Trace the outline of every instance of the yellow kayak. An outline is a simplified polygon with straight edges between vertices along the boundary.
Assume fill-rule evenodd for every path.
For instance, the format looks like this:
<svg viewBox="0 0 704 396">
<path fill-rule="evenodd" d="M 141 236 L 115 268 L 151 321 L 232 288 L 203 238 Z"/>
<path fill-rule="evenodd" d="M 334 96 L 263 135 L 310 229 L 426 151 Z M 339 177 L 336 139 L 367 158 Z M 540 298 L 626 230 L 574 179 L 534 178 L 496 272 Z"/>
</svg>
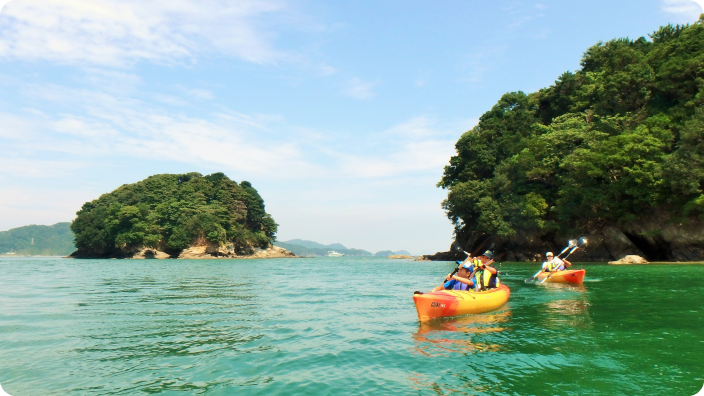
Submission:
<svg viewBox="0 0 704 396">
<path fill-rule="evenodd" d="M 449 290 L 443 290 L 422 294 L 415 294 L 413 297 L 419 319 L 421 322 L 441 317 L 449 317 L 470 314 L 482 313 L 494 310 L 502 306 L 508 301 L 510 294 L 510 290 L 506 285 L 502 284 L 497 288 L 482 292 Z"/>
</svg>

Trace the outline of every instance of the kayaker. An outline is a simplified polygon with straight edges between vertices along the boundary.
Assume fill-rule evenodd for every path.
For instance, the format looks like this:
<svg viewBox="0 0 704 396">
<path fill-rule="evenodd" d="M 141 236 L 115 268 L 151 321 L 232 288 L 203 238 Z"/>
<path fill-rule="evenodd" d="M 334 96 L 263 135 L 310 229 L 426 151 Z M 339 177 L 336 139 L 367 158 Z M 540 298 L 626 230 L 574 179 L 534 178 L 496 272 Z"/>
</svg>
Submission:
<svg viewBox="0 0 704 396">
<path fill-rule="evenodd" d="M 475 263 L 475 282 L 476 280 L 475 290 L 478 291 L 490 290 L 499 286 L 500 282 L 498 278 L 498 270 L 492 266 L 493 261 L 493 253 L 490 251 L 485 251 L 483 255 L 478 257 Z"/>
<path fill-rule="evenodd" d="M 545 272 L 563 271 L 572 265 L 568 260 L 564 259 L 564 260 L 554 256 L 552 252 L 546 252 L 546 259 L 547 261 L 543 263 L 542 267 Z"/>
<path fill-rule="evenodd" d="M 472 287 L 474 287 L 474 280 L 469 279 L 472 273 L 473 264 L 466 262 L 461 264 L 456 274 L 450 273 L 446 278 L 446 282 L 439 286 L 433 289 L 432 291 L 445 290 L 460 290 L 464 291 L 471 290 Z"/>
</svg>

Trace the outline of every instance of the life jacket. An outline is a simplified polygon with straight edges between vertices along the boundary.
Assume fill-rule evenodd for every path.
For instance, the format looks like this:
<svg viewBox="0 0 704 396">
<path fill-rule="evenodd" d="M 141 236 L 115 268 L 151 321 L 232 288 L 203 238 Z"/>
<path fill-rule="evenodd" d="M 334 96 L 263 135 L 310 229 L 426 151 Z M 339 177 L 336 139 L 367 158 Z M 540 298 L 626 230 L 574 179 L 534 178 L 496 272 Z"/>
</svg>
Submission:
<svg viewBox="0 0 704 396">
<path fill-rule="evenodd" d="M 553 259 L 549 261 L 548 260 L 546 268 L 546 272 L 551 272 L 555 270 L 562 265 L 563 265 L 563 263 L 559 263 L 554 259 Z"/>
<path fill-rule="evenodd" d="M 466 284 L 458 281 L 454 279 L 451 280 L 446 282 L 443 286 L 445 290 L 458 290 L 465 291 L 469 290 L 469 285 Z"/>
<path fill-rule="evenodd" d="M 500 286 L 500 282 L 496 274 L 492 274 L 489 270 L 482 269 L 482 270 L 477 271 L 475 281 L 477 291 L 482 291 L 492 289 Z"/>
</svg>

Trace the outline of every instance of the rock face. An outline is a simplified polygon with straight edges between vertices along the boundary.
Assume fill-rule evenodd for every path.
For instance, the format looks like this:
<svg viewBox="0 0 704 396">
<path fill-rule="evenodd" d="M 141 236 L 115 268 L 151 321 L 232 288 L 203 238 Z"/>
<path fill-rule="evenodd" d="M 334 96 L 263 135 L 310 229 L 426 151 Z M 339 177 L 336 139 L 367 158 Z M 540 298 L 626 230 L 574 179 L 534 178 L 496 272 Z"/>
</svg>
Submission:
<svg viewBox="0 0 704 396">
<path fill-rule="evenodd" d="M 623 258 L 619 260 L 615 261 L 611 261 L 607 264 L 617 265 L 626 264 L 646 264 L 650 263 L 643 258 L 643 257 L 636 255 L 628 255 Z"/>
<path fill-rule="evenodd" d="M 391 259 L 413 259 L 413 257 L 409 255 L 390 255 L 386 258 Z"/>
<path fill-rule="evenodd" d="M 275 246 L 271 246 L 267 249 L 251 249 L 251 254 L 237 255 L 232 247 L 201 243 L 190 247 L 182 251 L 175 257 L 165 252 L 150 248 L 143 248 L 136 251 L 124 258 L 131 259 L 167 259 L 171 258 L 186 259 L 253 259 L 276 258 L 291 258 L 298 257 L 293 253 L 285 249 Z M 82 256 L 78 250 L 68 257 L 70 258 L 94 258 Z"/>
<path fill-rule="evenodd" d="M 499 261 L 544 261 L 546 251 L 559 252 L 568 245 L 568 239 L 584 236 L 589 240 L 588 245 L 575 251 L 569 258 L 570 261 L 583 262 L 606 262 L 618 260 L 630 255 L 640 256 L 649 261 L 704 261 L 704 220 L 691 220 L 686 223 L 673 223 L 665 213 L 653 213 L 647 219 L 621 226 L 608 226 L 591 230 L 580 235 L 563 236 L 549 233 L 539 234 L 519 233 L 508 238 L 495 237 L 488 234 L 458 233 L 455 242 L 466 251 L 477 255 L 494 243 L 493 251 L 498 254 L 505 253 L 503 257 L 498 258 Z M 417 260 L 448 261 L 461 260 L 467 257 L 462 253 L 449 251 L 423 256 Z"/>
<path fill-rule="evenodd" d="M 271 246 L 267 249 L 257 249 L 252 254 L 246 255 L 237 255 L 234 251 L 226 247 L 210 246 L 195 246 L 182 251 L 178 258 L 183 259 L 216 259 L 220 258 L 239 259 L 252 259 L 275 258 L 287 258 L 298 257 L 293 253 L 280 247 L 275 246 Z"/>
<path fill-rule="evenodd" d="M 167 253 L 153 249 L 148 248 L 144 248 L 135 253 L 130 259 L 167 259 L 172 257 Z"/>
</svg>

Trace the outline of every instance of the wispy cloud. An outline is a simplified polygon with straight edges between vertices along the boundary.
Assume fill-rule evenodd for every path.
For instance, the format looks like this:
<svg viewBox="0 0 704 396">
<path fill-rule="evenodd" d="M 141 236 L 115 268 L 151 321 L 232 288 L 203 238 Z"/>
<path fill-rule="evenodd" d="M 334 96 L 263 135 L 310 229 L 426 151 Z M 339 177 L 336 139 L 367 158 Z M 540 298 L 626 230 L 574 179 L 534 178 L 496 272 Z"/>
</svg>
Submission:
<svg viewBox="0 0 704 396">
<path fill-rule="evenodd" d="M 375 96 L 374 90 L 373 90 L 376 83 L 365 81 L 358 78 L 354 78 L 349 81 L 347 86 L 343 93 L 348 96 L 352 97 L 356 99 L 363 100 L 371 98 Z"/>
<path fill-rule="evenodd" d="M 273 63 L 288 56 L 272 46 L 275 34 L 260 27 L 257 22 L 259 16 L 285 12 L 286 6 L 282 0 L 242 0 L 235 2 L 220 0 L 201 2 L 193 0 L 156 0 L 147 2 L 135 0 L 23 0 L 10 2 L 3 10 L 0 20 L 0 56 L 13 59 L 32 60 L 47 60 L 64 64 L 108 66 L 125 66 L 142 61 L 171 64 L 186 61 L 193 61 L 197 54 L 213 50 L 256 63 Z"/>
<path fill-rule="evenodd" d="M 440 124 L 427 117 L 419 116 L 398 124 L 375 136 L 375 140 L 381 141 L 389 149 L 370 155 L 351 154 L 339 152 L 334 155 L 339 161 L 340 172 L 348 177 L 367 178 L 380 178 L 399 177 L 411 174 L 417 175 L 431 173 L 437 178 L 454 153 L 454 144 L 462 132 L 470 128 L 476 121 L 466 120 L 445 124 Z"/>
<path fill-rule="evenodd" d="M 662 10 L 667 13 L 677 15 L 684 21 L 690 22 L 697 20 L 700 14 L 704 13 L 704 0 L 662 0 Z"/>
</svg>

